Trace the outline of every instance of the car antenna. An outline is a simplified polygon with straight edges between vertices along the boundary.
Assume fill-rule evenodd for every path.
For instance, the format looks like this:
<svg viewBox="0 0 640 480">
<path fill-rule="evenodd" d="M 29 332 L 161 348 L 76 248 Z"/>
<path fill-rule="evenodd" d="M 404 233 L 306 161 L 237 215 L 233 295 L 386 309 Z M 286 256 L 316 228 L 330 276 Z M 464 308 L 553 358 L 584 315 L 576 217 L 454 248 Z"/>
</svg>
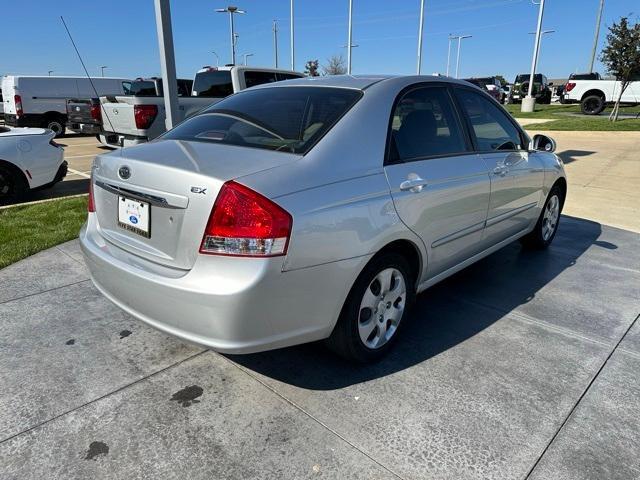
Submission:
<svg viewBox="0 0 640 480">
<path fill-rule="evenodd" d="M 62 15 L 60 18 L 66 31 L 73 46 L 81 64 L 90 83 L 93 90 L 100 104 L 101 104 L 99 95 L 91 77 L 89 74 L 84 62 L 75 43 L 66 23 Z M 111 127 L 112 131 L 116 131 L 105 109 L 101 108 L 105 115 Z"/>
</svg>

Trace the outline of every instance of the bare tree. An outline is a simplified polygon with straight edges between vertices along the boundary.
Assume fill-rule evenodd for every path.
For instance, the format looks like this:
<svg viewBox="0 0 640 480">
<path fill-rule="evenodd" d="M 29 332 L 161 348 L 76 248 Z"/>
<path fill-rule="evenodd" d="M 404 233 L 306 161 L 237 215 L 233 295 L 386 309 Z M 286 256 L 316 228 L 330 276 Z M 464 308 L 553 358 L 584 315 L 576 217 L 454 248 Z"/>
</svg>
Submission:
<svg viewBox="0 0 640 480">
<path fill-rule="evenodd" d="M 337 55 L 333 55 L 327 60 L 327 64 L 322 67 L 324 75 L 341 75 L 346 73 L 346 62 L 342 54 Z"/>
<path fill-rule="evenodd" d="M 305 67 L 304 74 L 308 76 L 314 77 L 319 76 L 318 70 L 319 68 L 319 62 L 316 58 L 316 60 L 310 60 L 306 62 Z"/>
<path fill-rule="evenodd" d="M 632 81 L 640 79 L 640 24 L 629 25 L 627 17 L 622 17 L 618 23 L 614 23 L 609 29 L 607 36 L 607 46 L 602 50 L 601 59 L 607 68 L 608 72 L 614 75 L 620 84 L 620 88 L 618 93 L 618 97 L 609 118 L 610 121 L 616 121 L 618 118 L 621 99 L 626 89 Z"/>
</svg>

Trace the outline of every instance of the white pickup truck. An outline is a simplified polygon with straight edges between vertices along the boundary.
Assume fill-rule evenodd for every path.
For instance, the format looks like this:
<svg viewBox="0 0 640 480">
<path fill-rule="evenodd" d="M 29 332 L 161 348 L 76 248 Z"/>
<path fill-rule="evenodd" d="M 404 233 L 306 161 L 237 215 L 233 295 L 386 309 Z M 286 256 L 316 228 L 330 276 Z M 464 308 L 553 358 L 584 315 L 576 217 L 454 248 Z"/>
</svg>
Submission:
<svg viewBox="0 0 640 480">
<path fill-rule="evenodd" d="M 152 140 L 166 131 L 164 99 L 159 91 L 157 96 L 135 95 L 137 94 L 111 97 L 101 97 L 103 130 L 97 137 L 106 146 L 116 148 L 134 145 Z M 229 66 L 225 67 L 205 67 L 197 72 L 194 79 L 191 92 L 186 93 L 179 90 L 179 121 L 189 117 L 206 107 L 240 90 L 262 84 L 303 77 L 301 73 L 291 71 L 241 66 Z"/>
<path fill-rule="evenodd" d="M 582 113 L 588 115 L 598 115 L 604 110 L 607 104 L 612 104 L 616 102 L 620 92 L 621 82 L 614 80 L 569 80 L 564 87 L 563 95 L 564 103 L 580 103 Z M 631 82 L 623 94 L 621 99 L 621 103 L 631 105 L 640 104 L 640 80 Z"/>
</svg>

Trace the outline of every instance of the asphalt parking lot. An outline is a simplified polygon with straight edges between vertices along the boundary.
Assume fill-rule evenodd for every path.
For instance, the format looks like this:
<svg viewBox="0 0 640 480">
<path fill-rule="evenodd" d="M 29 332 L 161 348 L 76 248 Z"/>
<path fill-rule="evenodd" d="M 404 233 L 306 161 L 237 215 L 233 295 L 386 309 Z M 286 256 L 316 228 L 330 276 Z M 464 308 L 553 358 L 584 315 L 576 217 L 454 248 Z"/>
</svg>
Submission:
<svg viewBox="0 0 640 480">
<path fill-rule="evenodd" d="M 422 294 L 396 351 L 375 366 L 346 365 L 315 344 L 247 356 L 227 357 L 182 342 L 147 327 L 115 308 L 92 287 L 75 241 L 38 254 L 0 271 L 0 370 L 3 376 L 0 396 L 0 477 L 4 479 L 63 478 L 247 478 L 605 479 L 628 479 L 640 477 L 640 376 L 640 235 L 565 215 L 553 246 L 546 252 L 525 252 L 515 243 Z"/>
</svg>

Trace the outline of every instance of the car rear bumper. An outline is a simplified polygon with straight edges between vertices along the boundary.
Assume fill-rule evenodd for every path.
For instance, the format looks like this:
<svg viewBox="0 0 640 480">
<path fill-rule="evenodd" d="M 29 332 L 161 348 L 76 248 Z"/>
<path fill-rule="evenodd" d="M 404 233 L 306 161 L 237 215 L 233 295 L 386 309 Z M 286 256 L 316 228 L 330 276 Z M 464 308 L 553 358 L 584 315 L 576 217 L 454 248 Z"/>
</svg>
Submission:
<svg viewBox="0 0 640 480">
<path fill-rule="evenodd" d="M 133 136 L 129 135 L 117 134 L 107 132 L 99 133 L 99 141 L 106 146 L 114 148 L 120 148 L 137 145 L 148 142 L 148 138 L 146 137 Z"/>
<path fill-rule="evenodd" d="M 189 341 L 226 353 L 252 353 L 326 338 L 331 333 L 352 282 L 369 257 L 362 257 L 289 272 L 282 272 L 282 257 L 260 259 L 199 255 L 192 269 L 187 271 L 164 267 L 128 253 L 104 240 L 97 228 L 95 215 L 91 214 L 80 234 L 80 244 L 94 284 L 107 298 L 131 315 L 158 329 Z"/>
<path fill-rule="evenodd" d="M 84 123 L 76 123 L 72 122 L 67 124 L 67 128 L 72 131 L 76 133 L 92 135 L 96 135 L 100 133 L 102 129 L 100 125 L 96 124 Z"/>
</svg>

